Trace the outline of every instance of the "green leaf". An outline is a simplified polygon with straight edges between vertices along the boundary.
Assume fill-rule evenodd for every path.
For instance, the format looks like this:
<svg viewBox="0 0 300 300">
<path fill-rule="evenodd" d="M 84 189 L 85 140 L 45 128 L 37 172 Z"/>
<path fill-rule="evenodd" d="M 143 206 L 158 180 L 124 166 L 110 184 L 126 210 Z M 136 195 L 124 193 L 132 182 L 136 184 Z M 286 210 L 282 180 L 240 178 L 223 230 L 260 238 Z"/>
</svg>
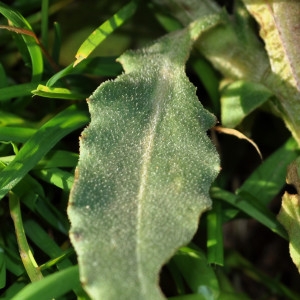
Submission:
<svg viewBox="0 0 300 300">
<path fill-rule="evenodd" d="M 32 220 L 28 220 L 24 222 L 24 226 L 26 233 L 26 234 L 30 240 L 34 242 L 41 250 L 51 258 L 54 259 L 64 254 L 64 252 L 55 242 L 52 237 L 50 237 L 48 233 L 44 231 L 42 227 L 34 221 Z M 62 269 L 68 267 L 72 265 L 70 261 L 66 259 L 57 264 L 58 269 Z"/>
<path fill-rule="evenodd" d="M 209 264 L 203 252 L 199 249 L 194 249 L 187 247 L 182 247 L 176 254 L 173 258 L 177 266 L 180 270 L 188 285 L 193 292 L 204 296 L 204 299 L 217 299 L 219 295 L 219 287 L 218 280 L 213 269 Z"/>
<path fill-rule="evenodd" d="M 202 300 L 213 299 L 211 298 L 207 298 L 207 296 L 206 295 L 196 294 L 191 294 L 187 295 L 179 296 L 169 298 L 167 299 L 174 300 Z"/>
<path fill-rule="evenodd" d="M 233 251 L 227 256 L 226 260 L 226 264 L 228 268 L 232 269 L 232 268 L 241 270 L 246 276 L 250 278 L 254 281 L 262 285 L 267 288 L 275 295 L 279 298 L 285 299 L 298 300 L 300 295 L 291 290 L 281 282 L 277 276 L 271 276 L 267 275 L 262 271 L 257 268 L 252 262 L 243 257 L 240 253 Z M 223 298 L 230 300 L 236 298 L 232 297 L 233 298 Z M 221 297 L 220 300 L 224 300 Z M 244 298 L 239 298 L 242 299 Z"/>
<path fill-rule="evenodd" d="M 10 86 L 7 86 L 0 89 L 0 101 L 4 101 L 9 100 L 16 97 L 20 97 L 30 95 L 32 90 L 36 88 L 37 84 L 36 82 L 29 82 L 31 83 L 27 83 Z"/>
<path fill-rule="evenodd" d="M 239 195 L 248 194 L 256 198 L 259 202 L 265 206 L 267 206 L 281 190 L 285 184 L 286 171 L 287 167 L 299 154 L 299 148 L 294 138 L 290 138 L 279 148 L 271 155 L 253 172 L 236 192 Z"/>
<path fill-rule="evenodd" d="M 41 271 L 40 271 L 29 246 L 27 240 L 24 230 L 20 206 L 20 200 L 18 196 L 10 192 L 9 199 L 9 203 L 10 213 L 13 220 L 19 249 L 22 262 L 26 270 L 27 274 L 32 282 L 37 281 L 43 278 Z"/>
<path fill-rule="evenodd" d="M 265 77 L 263 82 L 273 91 L 279 100 L 275 107 L 278 113 L 282 116 L 298 143 L 300 146 L 300 98 L 299 94 L 300 90 L 300 54 L 299 50 L 300 40 L 300 36 L 296 33 L 300 15 L 300 2 L 292 0 L 284 1 L 271 0 L 266 2 L 248 0 L 244 0 L 248 10 L 255 17 L 261 28 L 260 34 L 264 41 L 265 45 L 270 61 L 272 72 L 268 72 Z"/>
<path fill-rule="evenodd" d="M 5 257 L 5 253 L 3 248 L 1 246 L 0 248 L 0 289 L 3 289 L 5 287 L 6 283 L 6 270 Z"/>
<path fill-rule="evenodd" d="M 232 205 L 248 215 L 261 223 L 277 234 L 286 239 L 288 238 L 286 232 L 279 222 L 276 219 L 274 215 L 253 196 L 249 193 L 241 193 L 238 195 L 233 194 L 230 192 L 221 189 L 217 187 L 213 187 L 211 190 L 211 194 L 212 198 L 220 199 Z"/>
<path fill-rule="evenodd" d="M 251 82 L 243 81 L 235 81 L 235 82 L 226 86 L 222 92 L 221 103 L 222 107 L 221 112 L 221 120 L 223 126 L 233 128 L 237 126 L 246 116 L 257 108 L 264 103 L 274 94 L 264 86 L 260 84 Z"/>
<path fill-rule="evenodd" d="M 78 50 L 76 54 L 76 60 L 73 66 L 75 66 L 84 59 L 86 59 L 97 46 L 110 35 L 113 31 L 119 27 L 128 19 L 133 15 L 137 7 L 136 1 L 131 1 L 116 13 L 116 14 L 106 21 L 89 36 L 83 43 Z"/>
<path fill-rule="evenodd" d="M 292 195 L 287 192 L 283 195 L 281 209 L 278 215 L 278 219 L 280 223 L 284 226 L 288 233 L 290 245 L 289 243 L 290 254 L 292 259 L 294 263 L 297 267 L 300 274 L 300 196 L 299 198 L 300 190 L 300 158 L 297 158 L 293 163 L 289 165 L 288 169 L 287 178 L 287 183 L 293 185 L 297 191 L 297 195 Z"/>
<path fill-rule="evenodd" d="M 0 64 L 0 89 L 6 87 L 8 84 L 8 82 L 5 70 L 1 62 Z"/>
<path fill-rule="evenodd" d="M 139 51 L 128 51 L 119 58 L 126 72 L 114 81 L 105 82 L 99 87 L 88 101 L 91 117 L 91 123 L 81 136 L 80 156 L 75 183 L 71 192 L 68 210 L 71 226 L 70 238 L 78 255 L 81 280 L 92 299 L 120 299 L 120 295 L 124 299 L 164 299 L 157 285 L 160 268 L 179 247 L 189 242 L 197 229 L 200 214 L 211 206 L 208 191 L 219 170 L 219 160 L 215 149 L 205 133 L 215 122 L 215 117 L 203 108 L 196 96 L 194 87 L 189 81 L 184 72 L 184 65 L 193 42 L 201 32 L 219 22 L 219 16 L 213 15 L 196 22 L 184 30 L 170 34 Z"/>
<path fill-rule="evenodd" d="M 23 146 L 13 160 L 5 169 L 0 172 L 0 200 L 4 197 L 8 191 L 14 187 L 38 162 L 59 140 L 72 131 L 83 126 L 88 121 L 88 117 L 82 112 L 72 105 L 52 118 L 39 129 Z"/>
<path fill-rule="evenodd" d="M 0 141 L 11 142 L 21 143 L 25 143 L 36 131 L 36 130 L 31 128 L 13 127 L 0 127 Z"/>
<path fill-rule="evenodd" d="M 70 191 L 71 188 L 73 184 L 74 178 L 73 174 L 70 173 L 66 171 L 62 170 L 58 168 L 51 168 L 49 169 L 39 170 L 34 172 L 35 175 L 43 180 L 56 186 L 64 190 L 65 191 Z"/>
<path fill-rule="evenodd" d="M 27 48 L 31 58 L 32 64 L 32 81 L 39 81 L 43 72 L 43 61 L 42 52 L 40 46 L 36 42 L 33 37 L 28 35 L 24 34 L 22 36 Z M 22 28 L 29 30 L 32 30 L 31 26 L 23 16 L 19 12 L 14 10 L 11 6 L 8 6 L 1 2 L 0 3 L 0 13 L 4 15 L 15 27 Z"/>
<path fill-rule="evenodd" d="M 262 44 L 253 28 L 252 24 L 249 21 L 248 14 L 245 8 L 239 1 L 235 1 L 235 7 L 234 16 L 228 16 L 223 9 L 222 23 L 218 26 L 214 27 L 209 33 L 202 36 L 197 42 L 195 46 L 213 65 L 219 71 L 226 77 L 233 79 L 244 79 L 255 82 L 259 82 L 264 75 L 269 71 L 269 66 L 268 59 Z M 199 1 L 191 0 L 151 0 L 166 10 L 167 14 L 171 14 L 185 26 L 196 19 L 216 13 L 222 13 L 222 8 L 215 1 L 209 0 L 203 0 Z"/>
<path fill-rule="evenodd" d="M 43 97 L 56 98 L 70 100 L 81 100 L 86 98 L 86 95 L 81 94 L 77 93 L 65 88 L 54 87 L 50 87 L 39 84 L 37 88 L 31 92 L 35 95 Z"/>
<path fill-rule="evenodd" d="M 207 222 L 207 259 L 209 263 L 223 266 L 224 262 L 224 253 L 223 232 L 223 228 L 222 207 L 220 202 L 215 201 L 211 210 L 206 214 Z"/>
<path fill-rule="evenodd" d="M 29 300 L 52 299 L 63 295 L 69 291 L 78 288 L 80 283 L 79 284 L 78 268 L 77 266 L 73 266 L 68 268 L 50 275 L 39 281 L 28 285 L 21 290 L 18 294 L 11 298 L 13 300 Z"/>
<path fill-rule="evenodd" d="M 104 76 L 109 76 L 113 77 L 119 75 L 122 71 L 121 65 L 116 62 L 116 57 L 93 57 L 91 58 L 87 58 L 78 63 L 75 67 L 71 64 L 60 71 L 54 74 L 48 81 L 46 85 L 49 87 L 53 86 L 56 82 L 66 76 L 76 74 L 81 74 L 88 73 L 89 75 Z"/>
</svg>

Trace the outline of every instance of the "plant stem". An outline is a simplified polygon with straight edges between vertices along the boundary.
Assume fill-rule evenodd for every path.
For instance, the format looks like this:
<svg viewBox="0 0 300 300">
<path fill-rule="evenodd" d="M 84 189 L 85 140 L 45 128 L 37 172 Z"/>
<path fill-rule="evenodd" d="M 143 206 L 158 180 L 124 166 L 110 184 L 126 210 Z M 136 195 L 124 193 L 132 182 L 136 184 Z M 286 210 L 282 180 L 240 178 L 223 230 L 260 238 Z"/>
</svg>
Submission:
<svg viewBox="0 0 300 300">
<path fill-rule="evenodd" d="M 19 248 L 20 256 L 26 271 L 29 277 L 32 282 L 38 281 L 43 278 L 43 276 L 34 258 L 27 241 L 23 225 L 21 214 L 20 205 L 20 201 L 18 196 L 11 191 L 9 194 L 9 203 L 10 213 L 14 223 L 17 240 Z"/>
</svg>

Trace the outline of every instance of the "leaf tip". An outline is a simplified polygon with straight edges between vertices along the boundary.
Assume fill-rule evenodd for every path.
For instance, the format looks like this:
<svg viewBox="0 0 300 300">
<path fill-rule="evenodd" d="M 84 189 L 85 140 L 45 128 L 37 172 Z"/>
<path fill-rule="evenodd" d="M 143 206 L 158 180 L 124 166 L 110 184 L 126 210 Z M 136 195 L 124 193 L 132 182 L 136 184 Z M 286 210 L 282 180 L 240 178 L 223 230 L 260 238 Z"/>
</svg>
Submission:
<svg viewBox="0 0 300 300">
<path fill-rule="evenodd" d="M 75 59 L 76 57 L 76 60 L 73 65 L 73 67 L 74 67 L 84 60 L 85 59 L 88 57 L 85 55 L 80 54 L 76 54 Z"/>
</svg>

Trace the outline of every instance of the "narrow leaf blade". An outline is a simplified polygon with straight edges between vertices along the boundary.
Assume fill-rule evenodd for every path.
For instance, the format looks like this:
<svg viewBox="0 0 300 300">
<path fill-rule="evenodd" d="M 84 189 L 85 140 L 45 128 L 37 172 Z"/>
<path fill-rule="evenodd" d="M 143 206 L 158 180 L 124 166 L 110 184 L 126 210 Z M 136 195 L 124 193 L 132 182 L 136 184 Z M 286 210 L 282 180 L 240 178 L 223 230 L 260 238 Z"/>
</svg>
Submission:
<svg viewBox="0 0 300 300">
<path fill-rule="evenodd" d="M 0 172 L 0 199 L 2 199 L 7 193 L 10 190 L 34 167 L 43 156 L 48 153 L 61 138 L 73 131 L 85 125 L 88 120 L 88 118 L 85 113 L 76 108 L 76 106 L 72 105 L 52 118 L 39 129 L 35 133 L 23 146 L 10 164 Z"/>
<path fill-rule="evenodd" d="M 113 16 L 110 19 L 106 21 L 89 36 L 83 43 L 78 50 L 76 54 L 76 60 L 73 66 L 75 66 L 84 59 L 86 59 L 97 46 L 104 40 L 116 29 L 122 25 L 126 20 L 132 16 L 136 9 L 137 5 L 135 1 L 132 1 L 126 5 L 121 9 Z"/>
<path fill-rule="evenodd" d="M 222 93 L 221 102 L 222 107 L 221 112 L 221 118 L 223 126 L 233 128 L 237 126 L 245 117 L 257 108 L 264 103 L 272 96 L 272 92 L 262 85 L 261 84 L 239 80 L 232 83 L 225 87 Z"/>
<path fill-rule="evenodd" d="M 41 48 L 38 46 L 33 37 L 26 35 L 22 35 L 25 42 L 32 61 L 32 81 L 39 81 L 43 72 L 43 60 Z M 32 30 L 30 25 L 27 21 L 19 12 L 14 10 L 10 7 L 1 2 L 0 3 L 0 13 L 12 23 L 16 27 Z"/>
</svg>

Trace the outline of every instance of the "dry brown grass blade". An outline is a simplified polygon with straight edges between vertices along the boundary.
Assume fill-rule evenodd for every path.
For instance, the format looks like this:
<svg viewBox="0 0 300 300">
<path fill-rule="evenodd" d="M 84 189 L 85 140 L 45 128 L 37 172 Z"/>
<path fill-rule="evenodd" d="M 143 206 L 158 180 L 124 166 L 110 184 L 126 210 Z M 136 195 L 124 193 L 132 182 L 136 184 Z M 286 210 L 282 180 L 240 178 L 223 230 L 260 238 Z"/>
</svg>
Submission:
<svg viewBox="0 0 300 300">
<path fill-rule="evenodd" d="M 253 140 L 249 138 L 239 131 L 235 129 L 229 128 L 225 128 L 221 126 L 216 126 L 212 128 L 212 129 L 218 132 L 230 135 L 232 135 L 240 139 L 242 139 L 246 140 L 251 144 L 252 144 L 254 148 L 255 148 L 261 159 L 262 161 L 263 159 L 263 158 L 258 146 L 257 145 Z"/>
</svg>

